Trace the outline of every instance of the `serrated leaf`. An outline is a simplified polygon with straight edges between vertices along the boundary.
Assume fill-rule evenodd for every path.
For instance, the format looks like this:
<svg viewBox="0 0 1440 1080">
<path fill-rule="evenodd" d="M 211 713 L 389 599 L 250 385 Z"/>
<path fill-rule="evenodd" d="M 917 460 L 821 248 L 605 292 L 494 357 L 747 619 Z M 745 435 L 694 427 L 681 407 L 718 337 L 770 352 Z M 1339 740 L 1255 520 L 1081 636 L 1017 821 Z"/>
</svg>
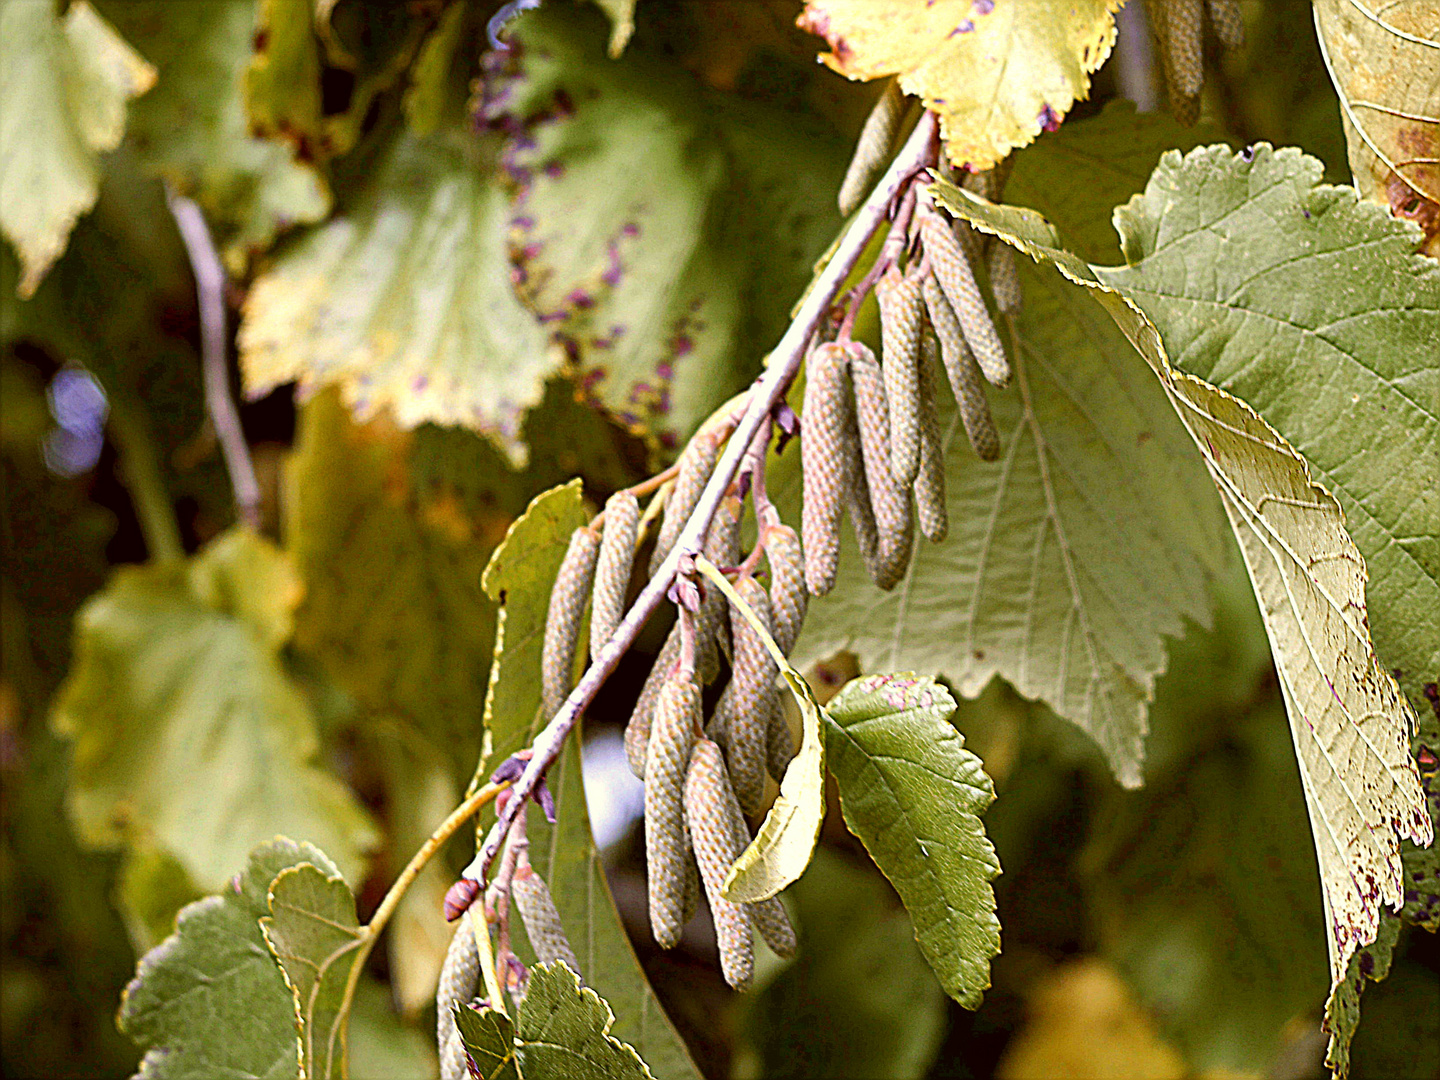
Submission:
<svg viewBox="0 0 1440 1080">
<path fill-rule="evenodd" d="M 1351 170 L 1361 197 L 1386 206 L 1397 216 L 1416 221 L 1425 230 L 1427 254 L 1440 255 L 1440 107 L 1440 82 L 1433 74 L 1440 57 L 1440 11 L 1431 0 L 1407 0 L 1375 6 L 1367 0 L 1315 0 L 1314 16 L 1322 53 L 1340 102 Z"/>
<path fill-rule="evenodd" d="M 268 913 L 259 920 L 266 945 L 279 963 L 292 997 L 295 1023 L 299 1036 L 303 1075 L 309 1080 L 326 1080 L 344 1075 L 347 1018 L 339 1015 L 346 982 L 364 937 L 356 916 L 354 895 L 333 867 L 319 867 L 307 862 L 281 870 L 271 883 L 267 893 Z"/>
<path fill-rule="evenodd" d="M 636 1050 L 609 1033 L 615 1017 L 606 1001 L 587 986 L 582 987 L 576 974 L 564 963 L 540 964 L 531 969 L 524 1000 L 519 1005 L 515 1028 L 519 1069 L 528 1080 L 654 1080 L 653 1075 Z"/>
<path fill-rule="evenodd" d="M 523 1080 L 516 1057 L 517 1053 L 513 1023 L 506 1013 L 492 1008 L 476 1009 L 458 1004 L 452 1005 L 457 1026 L 466 1051 L 477 1067 L 480 1080 Z"/>
<path fill-rule="evenodd" d="M 1428 845 L 1434 832 L 1409 746 L 1414 715 L 1391 676 L 1377 663 L 1368 633 L 1364 559 L 1344 528 L 1344 516 L 1333 495 L 1312 480 L 1307 461 L 1247 404 L 1170 364 L 1167 348 L 1178 350 L 1117 286 L 1124 272 L 1091 267 L 1062 249 L 1054 229 L 1036 214 L 995 207 L 946 184 L 938 192 L 947 206 L 1037 258 L 1051 259 L 1076 283 L 1087 287 L 1146 358 L 1189 430 L 1219 490 L 1261 605 L 1294 738 L 1320 866 L 1327 921 L 1332 993 L 1343 984 L 1355 951 L 1376 939 L 1382 903 L 1397 908 L 1403 903 L 1400 838 Z M 1305 164 L 1298 151 L 1275 152 L 1263 144 L 1232 158 L 1225 148 L 1194 151 L 1187 159 L 1193 169 L 1185 195 L 1191 206 L 1201 205 L 1212 180 L 1242 174 L 1247 195 L 1295 183 L 1287 174 L 1318 178 L 1319 164 Z M 1292 219 L 1355 202 L 1353 192 L 1321 187 L 1293 206 Z M 1184 163 L 1170 154 L 1157 172 L 1162 178 L 1184 172 Z M 1226 258 L 1215 252 L 1204 272 L 1219 275 Z M 1332 1064 L 1343 1071 L 1343 1061 L 1332 1049 Z"/>
<path fill-rule="evenodd" d="M 799 25 L 827 39 L 832 51 L 820 58 L 834 70 L 851 79 L 870 79 L 899 74 L 902 90 L 919 98 L 939 116 L 948 157 L 955 165 L 984 170 L 1060 123 L 1075 101 L 1088 98 L 1090 75 L 1107 59 L 1116 37 L 1114 14 L 1124 0 L 1028 0 L 996 3 L 984 0 L 809 0 Z"/>
<path fill-rule="evenodd" d="M 847 684 L 827 706 L 825 716 L 831 770 L 837 780 L 845 821 L 896 889 L 913 919 L 916 941 L 946 992 L 967 1009 L 979 1008 L 983 991 L 990 986 L 989 961 L 1000 952 L 1000 930 L 991 883 L 1000 873 L 1000 865 L 978 817 L 994 799 L 993 784 L 948 719 L 956 706 L 948 691 L 931 679 L 911 675 L 867 676 Z"/>
<path fill-rule="evenodd" d="M 119 1027 L 145 1051 L 139 1074 L 151 1080 L 203 1080 L 219 1075 L 262 1077 L 278 1080 L 301 1075 L 293 1001 L 278 964 L 266 948 L 259 920 L 270 912 L 267 897 L 271 882 L 285 869 L 308 863 L 336 872 L 326 856 L 315 847 L 278 838 L 254 849 L 243 871 L 220 894 L 192 903 L 181 912 L 174 935 L 141 959 L 135 977 L 125 989 L 117 1020 Z"/>
<path fill-rule="evenodd" d="M 6 2 L 0 11 L 0 143 L 4 148 L 0 184 L 0 230 L 14 246 L 22 264 L 16 292 L 27 299 L 64 249 L 76 220 L 93 207 L 100 190 L 99 155 L 118 147 L 125 129 L 127 101 L 150 90 L 157 73 L 87 2 L 80 0 L 59 16 L 55 5 L 41 2 Z"/>
<path fill-rule="evenodd" d="M 219 889 L 253 845 L 277 834 L 302 836 L 326 845 L 353 880 L 358 880 L 365 852 L 376 842 L 374 827 L 347 787 L 312 763 L 319 746 L 312 707 L 286 673 L 279 652 L 289 637 L 301 587 L 288 558 L 263 539 L 243 530 L 227 533 L 189 561 L 121 568 L 104 591 L 86 603 L 77 620 L 75 661 L 53 709 L 52 726 L 75 743 L 69 807 L 78 835 L 89 845 L 108 847 L 138 842 L 152 843 L 176 856 L 198 888 Z"/>
<path fill-rule="evenodd" d="M 321 220 L 330 210 L 330 196 L 324 181 L 312 167 L 295 161 L 288 147 L 251 137 L 243 97 L 244 72 L 250 62 L 257 15 L 255 0 L 217 0 L 180 4 L 162 0 L 128 0 L 104 4 L 105 11 L 131 40 L 143 43 L 143 54 L 160 71 L 157 86 L 133 107 L 129 140 L 148 166 L 200 203 L 231 273 L 244 273 L 254 252 L 267 248 L 284 227 Z"/>
</svg>

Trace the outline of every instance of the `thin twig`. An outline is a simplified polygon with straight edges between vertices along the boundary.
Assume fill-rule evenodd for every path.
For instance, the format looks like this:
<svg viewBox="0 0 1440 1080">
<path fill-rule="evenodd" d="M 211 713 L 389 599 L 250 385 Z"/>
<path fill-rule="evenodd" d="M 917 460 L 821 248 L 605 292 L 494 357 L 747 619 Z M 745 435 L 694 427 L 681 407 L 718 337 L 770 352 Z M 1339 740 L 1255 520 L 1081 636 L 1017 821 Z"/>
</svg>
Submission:
<svg viewBox="0 0 1440 1080">
<path fill-rule="evenodd" d="M 934 161 L 937 146 L 935 117 L 924 113 L 903 148 L 860 209 L 768 360 L 768 366 L 753 386 L 747 406 L 695 508 L 672 550 L 559 710 L 534 741 L 532 757 L 512 790 L 513 794 L 463 876 L 482 883 L 510 823 L 530 797 L 540 779 L 557 757 L 565 740 L 581 714 L 665 597 L 682 558 L 700 552 L 706 531 L 757 431 L 784 396 L 799 369 L 808 339 L 828 313 L 839 290 L 886 219 L 891 200 L 914 175 Z"/>
<path fill-rule="evenodd" d="M 201 329 L 202 374 L 207 411 L 215 432 L 230 479 L 240 521 L 257 531 L 260 527 L 260 491 L 249 447 L 245 439 L 237 408 L 230 394 L 227 349 L 225 290 L 225 272 L 202 212 L 194 201 L 178 193 L 168 182 L 165 187 L 166 200 L 184 243 L 196 282 Z"/>
</svg>

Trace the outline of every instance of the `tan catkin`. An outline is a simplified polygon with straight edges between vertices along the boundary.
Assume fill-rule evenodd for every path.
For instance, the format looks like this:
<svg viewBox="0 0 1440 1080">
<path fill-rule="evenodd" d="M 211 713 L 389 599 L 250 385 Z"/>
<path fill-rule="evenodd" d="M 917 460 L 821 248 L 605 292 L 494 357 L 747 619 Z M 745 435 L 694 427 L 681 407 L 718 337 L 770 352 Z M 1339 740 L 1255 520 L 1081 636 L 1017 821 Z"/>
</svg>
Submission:
<svg viewBox="0 0 1440 1080">
<path fill-rule="evenodd" d="M 942 541 L 948 533 L 948 516 L 945 487 L 944 451 L 937 407 L 935 367 L 938 363 L 938 344 L 933 336 L 927 335 L 922 350 L 920 369 L 921 397 L 921 432 L 920 465 L 914 486 L 917 522 L 922 535 L 932 542 Z"/>
<path fill-rule="evenodd" d="M 764 549 L 771 576 L 770 603 L 774 638 L 781 651 L 788 655 L 793 648 L 802 627 L 808 607 L 808 593 L 805 586 L 803 551 L 799 537 L 790 526 L 781 523 L 768 526 L 763 537 Z"/>
<path fill-rule="evenodd" d="M 846 358 L 844 349 L 836 343 L 823 343 L 814 349 L 807 360 L 801 435 L 802 497 L 802 531 L 806 565 L 806 582 L 811 595 L 824 595 L 832 589 L 838 567 L 839 526 L 850 473 L 849 458 L 854 448 L 844 445 L 849 409 L 846 381 Z"/>
<path fill-rule="evenodd" d="M 952 233 L 938 214 L 927 212 L 921 215 L 921 234 L 932 272 L 939 283 L 957 318 L 967 342 L 987 380 L 998 387 L 1007 385 L 1011 377 L 1010 365 L 971 268 Z"/>
<path fill-rule="evenodd" d="M 778 668 L 760 635 L 737 606 L 730 607 L 730 620 L 734 654 L 731 679 L 716 706 L 712 727 L 718 733 L 723 732 L 727 765 L 736 796 L 747 812 L 758 813 L 763 804 L 766 754 L 766 736 L 775 697 Z M 769 598 L 763 586 L 753 577 L 743 576 L 735 584 L 736 590 L 769 633 L 771 621 Z"/>
<path fill-rule="evenodd" d="M 627 490 L 613 494 L 606 504 L 601 544 L 594 575 L 590 629 L 590 656 L 593 661 L 612 636 L 623 618 L 638 534 L 640 507 L 637 498 Z"/>
<path fill-rule="evenodd" d="M 1203 86 L 1202 19 L 1205 0 L 1164 0 L 1155 7 L 1154 25 L 1159 43 L 1172 109 L 1178 121 L 1187 125 L 1195 123 L 1199 115 L 1199 98 Z"/>
<path fill-rule="evenodd" d="M 624 739 L 627 760 L 634 775 L 643 780 L 651 725 L 656 701 L 661 688 L 673 672 L 681 651 L 681 627 L 677 620 L 663 645 L 647 677 L 625 730 Z"/>
<path fill-rule="evenodd" d="M 701 715 L 701 689 L 690 679 L 677 674 L 664 683 L 657 700 L 651 728 L 645 772 L 645 829 L 649 907 L 653 937 L 662 948 L 670 948 L 679 942 L 684 920 L 684 905 L 686 842 L 684 823 L 684 778 Z"/>
<path fill-rule="evenodd" d="M 575 656 L 585 607 L 591 593 L 601 542 L 601 537 L 586 526 L 574 531 L 551 591 L 542 652 L 542 698 L 545 717 L 553 717 L 571 691 Z"/>
<path fill-rule="evenodd" d="M 697 622 L 696 653 L 697 674 L 704 686 L 714 682 L 719 673 L 721 653 L 729 658 L 731 651 L 726 603 L 723 593 L 706 581 L 704 598 Z M 703 552 L 711 562 L 720 568 L 731 567 L 740 562 L 740 531 L 743 503 L 738 495 L 730 493 L 721 501 L 706 537 Z"/>
<path fill-rule="evenodd" d="M 895 481 L 905 490 L 913 483 L 918 467 L 919 441 L 919 389 L 918 368 L 923 322 L 923 305 L 921 285 L 918 279 L 902 276 L 897 268 L 892 265 L 874 287 L 880 313 L 882 344 L 881 360 L 889 415 L 889 467 Z"/>
<path fill-rule="evenodd" d="M 466 918 L 459 921 L 443 961 L 436 998 L 437 1016 L 437 1046 L 441 1061 L 442 1080 L 468 1080 L 464 1048 L 456 1027 L 453 1011 L 454 1004 L 466 1005 L 475 995 L 478 989 L 480 965 L 478 950 L 470 920 Z"/>
<path fill-rule="evenodd" d="M 555 903 L 546 883 L 525 860 L 516 870 L 511 883 L 512 896 L 523 921 L 527 936 L 538 960 L 542 963 L 563 962 L 577 974 L 581 975 L 579 963 L 565 933 Z"/>
<path fill-rule="evenodd" d="M 793 956 L 797 948 L 796 936 L 787 912 L 781 900 L 777 896 L 744 905 L 754 928 L 776 954 L 783 958 Z M 737 851 L 743 851 L 754 838 L 737 802 L 733 798 L 726 804 Z"/>
<path fill-rule="evenodd" d="M 1008 244 L 996 241 L 986 255 L 987 270 L 998 310 L 1003 314 L 1014 314 L 1020 309 L 1022 298 L 1015 249 Z"/>
<path fill-rule="evenodd" d="M 1244 23 L 1237 0 L 1207 0 L 1207 8 L 1210 21 L 1222 45 L 1229 50 L 1240 49 L 1244 43 Z"/>
<path fill-rule="evenodd" d="M 989 408 L 976 363 L 956 317 L 938 282 L 931 279 L 925 283 L 925 295 L 928 311 L 939 342 L 942 360 L 969 440 L 976 453 L 982 460 L 991 461 L 998 457 L 1000 447 L 998 435 Z"/>
<path fill-rule="evenodd" d="M 872 352 L 861 343 L 853 343 L 849 352 L 862 459 L 876 533 L 873 551 L 865 551 L 865 538 L 857 533 L 871 578 L 882 589 L 892 589 L 903 577 L 913 545 L 913 519 L 908 491 L 891 472 L 889 410 L 886 405 L 887 388 Z M 917 415 L 913 420 L 918 434 L 919 420 Z"/>
<path fill-rule="evenodd" d="M 650 572 L 653 576 L 678 539 L 685 524 L 693 512 L 716 465 L 722 441 L 719 431 L 701 430 L 692 439 L 680 456 L 675 483 L 666 502 L 659 533 L 649 566 Z"/>
<path fill-rule="evenodd" d="M 896 131 L 903 116 L 905 101 L 897 80 L 891 78 L 863 125 L 853 154 L 838 193 L 837 202 L 841 214 L 847 217 L 858 207 L 889 161 Z"/>
<path fill-rule="evenodd" d="M 722 893 L 725 878 L 739 853 L 730 815 L 729 804 L 735 800 L 720 749 L 712 740 L 701 738 L 693 746 L 685 782 L 685 813 L 701 878 L 712 913 L 724 977 L 731 986 L 742 990 L 748 988 L 753 976 L 753 942 L 750 916 L 744 905 L 726 899 Z"/>
<path fill-rule="evenodd" d="M 766 769 L 778 784 L 783 780 L 786 770 L 797 752 L 784 704 L 785 693 L 777 692 L 775 702 L 767 729 L 766 754 Z"/>
</svg>

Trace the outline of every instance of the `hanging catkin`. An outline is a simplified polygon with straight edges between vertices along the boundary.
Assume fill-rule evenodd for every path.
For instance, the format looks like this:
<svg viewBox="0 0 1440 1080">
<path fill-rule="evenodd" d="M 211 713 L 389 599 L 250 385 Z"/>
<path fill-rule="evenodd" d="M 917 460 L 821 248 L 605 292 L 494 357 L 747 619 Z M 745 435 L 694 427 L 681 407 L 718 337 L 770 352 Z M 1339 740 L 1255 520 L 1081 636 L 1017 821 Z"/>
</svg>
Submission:
<svg viewBox="0 0 1440 1080">
<path fill-rule="evenodd" d="M 797 752 L 787 718 L 784 702 L 785 694 L 777 692 L 767 730 L 766 753 L 766 769 L 778 784 L 783 780 L 785 772 Z"/>
<path fill-rule="evenodd" d="M 801 434 L 801 457 L 803 486 L 802 519 L 803 546 L 806 559 L 806 582 L 811 595 L 825 595 L 833 586 L 838 565 L 840 519 L 849 476 L 848 461 L 854 447 L 847 448 L 844 437 L 849 409 L 845 375 L 846 358 L 844 349 L 836 343 L 824 343 L 812 350 L 807 362 Z"/>
<path fill-rule="evenodd" d="M 919 441 L 919 391 L 918 368 L 923 318 L 922 289 L 918 279 L 903 277 L 898 269 L 892 265 L 877 283 L 874 290 L 879 306 L 882 341 L 882 365 L 889 416 L 889 469 L 897 484 L 905 490 L 913 483 L 918 467 Z M 867 461 L 867 477 L 874 493 L 874 484 Z"/>
<path fill-rule="evenodd" d="M 581 527 L 574 532 L 551 591 L 542 652 L 542 695 L 544 712 L 547 719 L 555 714 L 570 693 L 576 652 L 585 606 L 591 594 L 596 564 L 601 544 L 601 537 L 587 527 Z"/>
<path fill-rule="evenodd" d="M 793 648 L 803 625 L 808 606 L 808 593 L 805 586 L 803 552 L 799 536 L 787 525 L 782 523 L 769 526 L 763 534 L 764 549 L 771 576 L 770 601 L 774 638 L 781 651 L 788 655 Z"/>
<path fill-rule="evenodd" d="M 1154 25 L 1159 42 L 1172 110 L 1178 121 L 1187 125 L 1195 123 L 1199 115 L 1199 97 L 1203 84 L 1203 65 L 1201 35 L 1204 0 L 1163 0 L 1156 6 Z"/>
<path fill-rule="evenodd" d="M 656 658 L 644 684 L 625 730 L 624 741 L 628 764 L 636 777 L 643 780 L 653 713 L 660 690 L 673 671 L 681 650 L 681 627 L 677 620 Z"/>
<path fill-rule="evenodd" d="M 1007 385 L 1011 377 L 1010 365 L 971 269 L 953 234 L 937 214 L 927 212 L 921 215 L 921 235 L 931 268 L 959 322 L 967 342 L 987 380 L 998 387 Z"/>
<path fill-rule="evenodd" d="M 991 288 L 999 311 L 1003 314 L 1013 314 L 1019 311 L 1022 297 L 1017 265 L 1015 249 L 1008 244 L 997 240 L 988 251 L 986 261 Z"/>
<path fill-rule="evenodd" d="M 937 408 L 935 367 L 938 363 L 938 346 L 934 337 L 927 334 L 922 349 L 920 368 L 921 430 L 920 465 L 914 487 L 917 520 L 921 533 L 932 542 L 942 541 L 948 532 L 944 466 L 944 452 Z"/>
<path fill-rule="evenodd" d="M 466 918 L 458 923 L 443 961 L 436 998 L 437 1016 L 437 1047 L 440 1056 L 442 1080 L 468 1080 L 463 1044 L 457 1030 L 452 1006 L 468 1004 L 477 993 L 480 965 L 478 950 L 470 920 Z"/>
<path fill-rule="evenodd" d="M 1244 43 L 1244 27 L 1243 20 L 1237 0 L 1206 0 L 1210 21 L 1220 42 L 1226 49 L 1233 50 L 1242 47 Z"/>
<path fill-rule="evenodd" d="M 786 958 L 794 955 L 797 947 L 796 935 L 783 902 L 777 896 L 744 905 L 754 928 L 778 956 Z M 737 852 L 742 852 L 750 843 L 753 837 L 737 801 L 732 797 L 726 805 Z"/>
<path fill-rule="evenodd" d="M 714 470 L 722 441 L 717 431 L 700 430 L 679 457 L 676 479 L 665 505 L 661 526 L 649 567 L 652 576 L 657 572 L 664 559 L 669 553 L 699 501 L 705 486 Z"/>
<path fill-rule="evenodd" d="M 895 134 L 904 111 L 904 97 L 897 80 L 891 79 L 864 122 L 855 150 L 840 187 L 837 201 L 841 215 L 848 217 L 860 204 L 889 160 Z"/>
<path fill-rule="evenodd" d="M 726 603 L 723 593 L 707 582 L 704 598 L 697 622 L 696 655 L 696 670 L 703 686 L 714 682 L 720 671 L 719 657 L 722 653 L 729 659 L 731 652 Z M 735 566 L 740 560 L 740 532 L 743 502 L 737 494 L 729 493 L 720 503 L 705 540 L 704 553 L 713 564 L 721 568 Z"/>
<path fill-rule="evenodd" d="M 941 356 L 969 440 L 977 455 L 984 461 L 994 460 L 999 454 L 999 439 L 984 392 L 977 366 L 954 312 L 937 282 L 932 278 L 925 283 L 925 297 L 931 320 L 939 341 Z"/>
<path fill-rule="evenodd" d="M 893 411 L 886 407 L 886 386 L 872 352 L 861 343 L 853 343 L 849 351 L 862 458 L 876 534 L 874 551 L 863 551 L 871 578 L 882 589 L 891 589 L 901 580 L 908 563 L 913 542 L 913 521 L 908 490 L 900 485 L 890 471 L 889 418 Z M 912 418 L 918 436 L 919 415 Z"/>
<path fill-rule="evenodd" d="M 635 552 L 640 516 L 640 507 L 637 498 L 627 490 L 613 494 L 606 504 L 601 545 L 595 568 L 590 629 L 590 656 L 593 661 L 614 633 L 624 616 L 625 604 Z"/>
<path fill-rule="evenodd" d="M 527 936 L 540 963 L 563 962 L 577 974 L 581 974 L 579 963 L 567 938 L 552 896 L 545 882 L 533 869 L 525 858 L 517 868 L 511 882 L 512 895 L 525 927 Z"/>
<path fill-rule="evenodd" d="M 684 807 L 697 864 L 712 913 L 724 977 L 732 987 L 742 990 L 749 987 L 753 974 L 753 943 L 750 916 L 744 905 L 726 899 L 722 894 L 724 880 L 740 851 L 736 844 L 729 808 L 734 796 L 720 749 L 712 740 L 700 738 L 692 749 L 685 781 Z"/>
<path fill-rule="evenodd" d="M 700 720 L 701 698 L 699 687 L 689 678 L 678 674 L 666 681 L 659 693 L 652 722 L 645 773 L 645 810 L 644 814 L 650 918 L 654 939 L 663 949 L 677 945 L 683 927 L 685 880 L 684 780 L 691 749 Z"/>
<path fill-rule="evenodd" d="M 723 732 L 728 770 L 737 798 L 747 812 L 758 813 L 763 804 L 766 763 L 766 738 L 776 691 L 777 666 L 760 635 L 737 606 L 729 608 L 734 655 L 731 679 L 716 706 L 713 727 L 717 733 Z M 771 622 L 769 599 L 764 587 L 753 577 L 743 576 L 735 583 L 736 590 L 769 632 Z"/>
</svg>

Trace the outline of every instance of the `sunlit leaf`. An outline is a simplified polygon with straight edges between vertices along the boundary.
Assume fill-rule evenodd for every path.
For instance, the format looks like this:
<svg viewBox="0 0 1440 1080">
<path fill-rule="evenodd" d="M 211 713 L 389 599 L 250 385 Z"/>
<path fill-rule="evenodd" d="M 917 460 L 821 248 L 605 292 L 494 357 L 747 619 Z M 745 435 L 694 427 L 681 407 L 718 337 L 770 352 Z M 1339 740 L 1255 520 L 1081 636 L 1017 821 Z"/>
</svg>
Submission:
<svg viewBox="0 0 1440 1080">
<path fill-rule="evenodd" d="M 569 967 L 559 962 L 532 967 L 524 1000 L 520 1003 L 515 1025 L 519 1066 L 526 1080 L 653 1080 L 651 1071 L 634 1048 L 610 1034 L 614 1016 L 607 1002 L 587 986 L 583 986 Z"/>
<path fill-rule="evenodd" d="M 478 1069 L 481 1080 L 523 1080 L 516 1060 L 517 1050 L 513 1023 L 507 1014 L 493 1008 L 476 1009 L 455 1003 L 452 1007 L 455 1012 L 456 1025 L 466 1051 Z"/>
</svg>

